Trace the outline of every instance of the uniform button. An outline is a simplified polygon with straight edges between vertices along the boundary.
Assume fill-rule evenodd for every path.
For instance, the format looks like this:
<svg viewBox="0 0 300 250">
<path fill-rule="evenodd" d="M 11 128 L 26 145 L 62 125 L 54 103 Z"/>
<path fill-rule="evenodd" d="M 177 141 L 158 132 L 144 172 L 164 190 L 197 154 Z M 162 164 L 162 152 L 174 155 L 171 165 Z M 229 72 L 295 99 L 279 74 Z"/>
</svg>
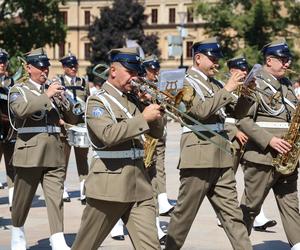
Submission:
<svg viewBox="0 0 300 250">
<path fill-rule="evenodd" d="M 138 129 L 141 131 L 144 129 L 140 128 Z"/>
<path fill-rule="evenodd" d="M 47 107 L 47 104 L 43 105 L 46 107 Z"/>
<path fill-rule="evenodd" d="M 227 100 L 227 97 L 224 97 L 223 100 Z"/>
</svg>

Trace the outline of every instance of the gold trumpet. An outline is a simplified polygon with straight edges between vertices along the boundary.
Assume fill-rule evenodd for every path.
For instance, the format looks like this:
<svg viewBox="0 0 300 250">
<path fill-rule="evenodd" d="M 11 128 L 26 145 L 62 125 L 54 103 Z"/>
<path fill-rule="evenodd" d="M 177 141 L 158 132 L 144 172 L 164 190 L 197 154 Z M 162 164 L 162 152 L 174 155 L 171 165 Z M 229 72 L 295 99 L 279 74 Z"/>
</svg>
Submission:
<svg viewBox="0 0 300 250">
<path fill-rule="evenodd" d="M 70 109 L 71 105 L 69 101 L 66 97 L 64 91 L 63 93 L 59 95 L 55 95 L 51 98 L 54 104 L 57 108 L 62 108 L 67 111 L 71 110 Z M 65 89 L 63 85 L 61 84 L 61 80 L 57 77 L 56 77 L 51 80 L 49 79 L 45 73 L 42 73 L 42 75 L 46 80 L 45 85 L 44 85 L 46 89 L 52 84 L 55 83 L 55 82 L 60 84 L 60 88 Z"/>
</svg>

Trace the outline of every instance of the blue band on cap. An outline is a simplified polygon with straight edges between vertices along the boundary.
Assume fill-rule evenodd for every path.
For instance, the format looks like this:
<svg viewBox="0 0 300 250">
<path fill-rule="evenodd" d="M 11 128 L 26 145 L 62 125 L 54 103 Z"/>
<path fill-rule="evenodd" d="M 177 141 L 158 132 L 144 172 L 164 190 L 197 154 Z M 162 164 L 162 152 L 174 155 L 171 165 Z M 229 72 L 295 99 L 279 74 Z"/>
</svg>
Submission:
<svg viewBox="0 0 300 250">
<path fill-rule="evenodd" d="M 147 61 L 142 64 L 147 68 L 158 69 L 160 68 L 160 65 L 158 61 L 154 60 L 152 61 Z"/>
<path fill-rule="evenodd" d="M 49 59 L 46 57 L 48 56 L 39 58 L 38 56 L 31 56 L 33 57 L 28 57 L 26 60 L 28 64 L 30 64 L 34 66 L 41 67 L 48 67 L 50 66 Z"/>
<path fill-rule="evenodd" d="M 118 53 L 120 54 L 115 54 L 111 55 L 111 62 L 119 62 L 136 63 L 136 64 L 140 63 L 140 57 L 138 55 L 130 54 L 124 54 Z"/>
<path fill-rule="evenodd" d="M 227 63 L 227 66 L 230 68 L 247 69 L 249 68 L 249 66 L 245 58 L 241 58 L 233 60 L 232 60 Z"/>
<path fill-rule="evenodd" d="M 193 47 L 194 54 L 196 52 L 206 52 L 211 51 L 220 50 L 220 48 L 219 44 L 215 43 L 209 43 L 205 44 L 199 44 Z"/>
<path fill-rule="evenodd" d="M 8 60 L 8 58 L 7 54 L 3 53 L 0 53 L 0 62 L 7 62 Z"/>
<path fill-rule="evenodd" d="M 71 56 L 64 58 L 59 61 L 63 64 L 61 65 L 66 65 L 66 66 L 70 65 L 74 66 L 72 65 L 77 65 L 78 63 L 77 58 L 74 56 Z"/>
<path fill-rule="evenodd" d="M 281 44 L 279 45 L 265 48 L 265 50 L 263 52 L 264 56 L 271 55 L 282 57 L 292 57 L 292 54 L 291 54 L 289 49 L 287 45 L 288 44 Z"/>
</svg>

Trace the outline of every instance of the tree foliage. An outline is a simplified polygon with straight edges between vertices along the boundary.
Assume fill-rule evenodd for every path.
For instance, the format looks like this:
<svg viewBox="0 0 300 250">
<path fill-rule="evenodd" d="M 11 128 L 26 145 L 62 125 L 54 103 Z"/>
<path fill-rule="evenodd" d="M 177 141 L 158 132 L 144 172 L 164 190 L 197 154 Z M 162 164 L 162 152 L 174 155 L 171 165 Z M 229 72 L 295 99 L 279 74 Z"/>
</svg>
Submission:
<svg viewBox="0 0 300 250">
<path fill-rule="evenodd" d="M 106 7 L 100 10 L 100 17 L 97 17 L 94 22 L 90 27 L 88 36 L 92 45 L 92 57 L 91 59 L 92 65 L 106 60 L 107 53 L 110 49 L 115 48 L 124 47 L 126 44 L 126 39 L 132 40 L 136 40 L 138 44 L 140 44 L 146 54 L 150 54 L 154 53 L 160 55 L 157 44 L 158 44 L 158 37 L 154 34 L 147 36 L 144 33 L 143 27 L 146 23 L 147 16 L 144 13 L 144 7 L 136 0 L 114 0 L 112 7 Z"/>
<path fill-rule="evenodd" d="M 66 34 L 66 30 L 64 26 L 61 14 L 60 14 L 58 6 L 62 1 L 56 0 L 3 0 L 0 6 L 0 47 L 5 48 L 9 53 L 13 55 L 20 51 L 25 53 L 35 47 L 42 47 L 46 45 L 54 45 L 64 41 Z"/>
<path fill-rule="evenodd" d="M 0 47 L 6 49 L 11 56 L 22 54 L 29 51 L 33 48 L 43 47 L 47 45 L 53 46 L 62 42 L 65 41 L 66 31 L 61 14 L 59 11 L 59 3 L 63 3 L 63 1 L 55 0 L 3 0 L 0 4 Z M 13 65 L 15 61 L 13 60 Z"/>
<path fill-rule="evenodd" d="M 251 64 L 255 63 L 261 59 L 260 51 L 264 45 L 276 38 L 285 38 L 292 48 L 295 40 L 299 38 L 299 34 L 300 14 L 300 4 L 293 0 L 278 1 L 266 0 L 221 0 L 217 1 L 213 4 L 198 0 L 195 1 L 197 14 L 200 14 L 205 21 L 205 30 L 207 34 L 219 37 L 224 49 L 227 59 L 235 55 L 241 53 L 245 53 Z"/>
</svg>

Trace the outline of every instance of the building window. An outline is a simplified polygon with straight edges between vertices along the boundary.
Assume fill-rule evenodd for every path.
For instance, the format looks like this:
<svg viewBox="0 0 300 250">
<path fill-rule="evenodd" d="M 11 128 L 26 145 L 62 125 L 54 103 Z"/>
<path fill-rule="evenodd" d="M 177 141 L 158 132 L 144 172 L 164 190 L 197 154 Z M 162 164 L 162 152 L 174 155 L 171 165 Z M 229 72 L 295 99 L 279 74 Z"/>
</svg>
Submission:
<svg viewBox="0 0 300 250">
<path fill-rule="evenodd" d="M 156 9 L 152 9 L 151 12 L 151 22 L 152 24 L 156 24 L 158 20 L 158 10 Z"/>
<path fill-rule="evenodd" d="M 169 23 L 172 24 L 176 22 L 176 18 L 175 13 L 176 15 L 176 9 L 174 8 L 170 8 L 169 11 Z"/>
<path fill-rule="evenodd" d="M 192 58 L 192 48 L 193 42 L 191 41 L 187 41 L 186 44 L 186 58 Z"/>
<path fill-rule="evenodd" d="M 59 58 L 61 58 L 65 56 L 65 43 L 60 43 L 59 46 Z"/>
<path fill-rule="evenodd" d="M 84 46 L 84 56 L 85 60 L 89 60 L 91 57 L 91 44 L 89 43 L 85 43 Z"/>
<path fill-rule="evenodd" d="M 63 24 L 66 25 L 68 24 L 68 15 L 67 11 L 62 11 L 60 12 L 63 20 Z"/>
<path fill-rule="evenodd" d="M 187 22 L 189 23 L 193 23 L 194 21 L 194 12 L 192 7 L 189 7 L 187 11 Z"/>
<path fill-rule="evenodd" d="M 91 15 L 90 11 L 84 11 L 84 24 L 88 26 L 89 24 L 90 26 L 90 19 Z"/>
</svg>

